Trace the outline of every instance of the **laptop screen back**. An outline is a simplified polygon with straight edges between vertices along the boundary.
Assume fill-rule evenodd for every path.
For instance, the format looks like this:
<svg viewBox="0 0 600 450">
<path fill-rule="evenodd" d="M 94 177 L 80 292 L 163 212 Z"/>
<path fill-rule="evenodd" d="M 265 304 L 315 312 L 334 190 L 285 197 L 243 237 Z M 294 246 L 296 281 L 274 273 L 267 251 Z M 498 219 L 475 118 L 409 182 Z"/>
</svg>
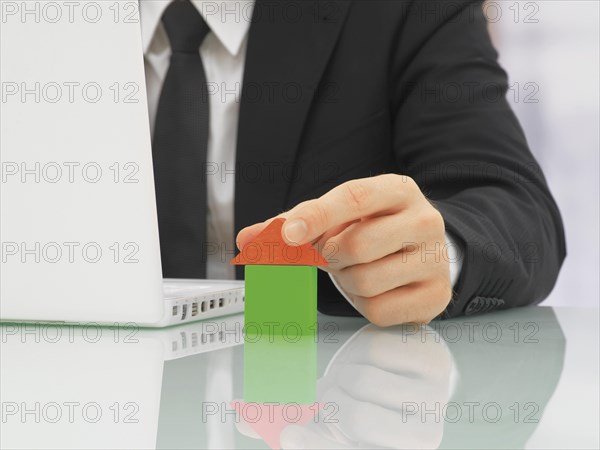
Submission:
<svg viewBox="0 0 600 450">
<path fill-rule="evenodd" d="M 136 2 L 3 2 L 0 52 L 1 104 L 0 157 L 1 161 L 0 226 L 2 249 L 0 319 L 5 320 L 49 320 L 153 323 L 163 315 L 161 274 L 148 119 L 139 15 Z"/>
</svg>

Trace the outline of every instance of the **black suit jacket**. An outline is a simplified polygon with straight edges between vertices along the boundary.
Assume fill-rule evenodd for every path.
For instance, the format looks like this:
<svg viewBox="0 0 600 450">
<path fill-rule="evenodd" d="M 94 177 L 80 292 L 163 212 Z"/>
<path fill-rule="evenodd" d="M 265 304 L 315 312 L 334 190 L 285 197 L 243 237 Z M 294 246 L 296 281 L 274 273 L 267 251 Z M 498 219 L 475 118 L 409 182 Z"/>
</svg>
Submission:
<svg viewBox="0 0 600 450">
<path fill-rule="evenodd" d="M 539 167 L 528 148 L 523 131 L 505 99 L 507 76 L 497 62 L 497 54 L 491 44 L 480 1 L 324 0 L 257 0 L 249 34 L 238 135 L 235 199 L 235 230 L 266 219 L 309 199 L 317 197 L 347 180 L 387 173 L 397 173 L 411 176 L 443 215 L 447 230 L 465 247 L 465 260 L 453 299 L 442 316 L 447 317 L 540 302 L 550 293 L 565 255 L 565 242 L 560 215 Z M 319 310 L 326 314 L 357 314 L 332 285 L 327 274 L 319 274 Z"/>
</svg>

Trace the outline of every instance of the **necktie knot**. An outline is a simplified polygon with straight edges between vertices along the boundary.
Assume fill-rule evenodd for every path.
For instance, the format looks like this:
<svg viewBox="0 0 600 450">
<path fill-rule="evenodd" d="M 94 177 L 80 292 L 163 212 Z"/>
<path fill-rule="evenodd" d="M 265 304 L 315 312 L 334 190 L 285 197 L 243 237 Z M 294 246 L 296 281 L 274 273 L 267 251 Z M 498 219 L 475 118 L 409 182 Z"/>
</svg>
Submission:
<svg viewBox="0 0 600 450">
<path fill-rule="evenodd" d="M 199 48 L 210 29 L 194 5 L 188 0 L 173 0 L 163 14 L 162 21 L 169 39 L 171 47 L 173 53 L 197 53 Z"/>
</svg>

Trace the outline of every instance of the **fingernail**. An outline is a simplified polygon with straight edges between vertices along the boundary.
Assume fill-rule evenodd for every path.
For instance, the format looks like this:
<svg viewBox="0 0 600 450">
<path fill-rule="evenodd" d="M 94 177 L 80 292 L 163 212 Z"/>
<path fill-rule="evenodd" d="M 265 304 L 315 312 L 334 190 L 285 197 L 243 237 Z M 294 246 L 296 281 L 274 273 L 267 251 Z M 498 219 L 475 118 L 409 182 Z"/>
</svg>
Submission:
<svg viewBox="0 0 600 450">
<path fill-rule="evenodd" d="M 291 243 L 297 244 L 301 242 L 306 236 L 308 231 L 307 226 L 304 220 L 300 219 L 296 219 L 285 223 L 284 230 L 284 235 L 287 241 Z"/>
</svg>

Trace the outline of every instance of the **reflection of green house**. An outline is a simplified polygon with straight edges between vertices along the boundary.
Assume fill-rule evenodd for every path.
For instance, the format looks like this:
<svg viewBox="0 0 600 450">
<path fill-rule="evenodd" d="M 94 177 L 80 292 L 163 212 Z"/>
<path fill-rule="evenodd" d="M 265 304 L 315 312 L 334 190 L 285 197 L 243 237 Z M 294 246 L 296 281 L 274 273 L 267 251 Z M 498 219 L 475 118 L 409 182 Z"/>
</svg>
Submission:
<svg viewBox="0 0 600 450">
<path fill-rule="evenodd" d="M 244 344 L 244 398 L 245 402 L 264 403 L 286 403 L 311 404 L 316 401 L 317 354 L 317 346 L 315 336 L 302 336 L 295 339 L 290 339 L 280 335 L 259 338 L 249 336 Z"/>
<path fill-rule="evenodd" d="M 328 264 L 312 245 L 290 246 L 282 239 L 281 231 L 284 219 L 274 219 L 252 242 L 248 243 L 236 257 L 232 260 L 232 264 L 245 264 L 245 332 L 247 337 L 253 335 L 283 335 L 291 340 L 300 335 L 316 334 L 317 326 L 316 320 L 317 306 L 317 267 Z"/>
</svg>

